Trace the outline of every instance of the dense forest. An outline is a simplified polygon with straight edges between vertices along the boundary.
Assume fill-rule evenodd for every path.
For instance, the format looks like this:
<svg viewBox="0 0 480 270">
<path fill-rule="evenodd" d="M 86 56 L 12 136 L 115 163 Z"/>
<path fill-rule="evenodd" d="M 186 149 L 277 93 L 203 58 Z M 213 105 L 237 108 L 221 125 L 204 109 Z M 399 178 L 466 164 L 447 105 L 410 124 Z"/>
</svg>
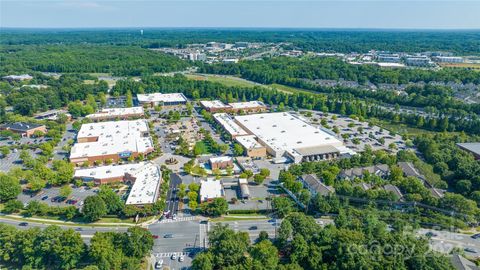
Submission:
<svg viewBox="0 0 480 270">
<path fill-rule="evenodd" d="M 134 46 L 86 45 L 57 45 L 7 46 L 3 46 L 0 50 L 0 61 L 2 64 L 0 67 L 0 74 L 18 73 L 36 71 L 66 73 L 109 73 L 119 76 L 136 76 L 161 72 L 167 72 L 183 70 L 190 65 L 176 57 Z"/>
<path fill-rule="evenodd" d="M 141 36 L 140 29 L 103 29 L 93 30 L 85 29 L 69 30 L 55 29 L 50 30 L 8 29 L 2 30 L 1 44 L 71 44 L 88 43 L 126 45 L 139 45 L 150 48 L 167 47 L 181 47 L 186 44 L 197 43 L 204 43 L 213 41 L 234 43 L 235 41 L 289 43 L 286 48 L 296 48 L 304 50 L 319 51 L 354 52 L 366 52 L 373 49 L 380 50 L 415 52 L 430 51 L 449 51 L 461 54 L 478 54 L 480 46 L 480 31 L 406 31 L 366 30 L 282 29 L 164 29 L 146 28 Z"/>
</svg>

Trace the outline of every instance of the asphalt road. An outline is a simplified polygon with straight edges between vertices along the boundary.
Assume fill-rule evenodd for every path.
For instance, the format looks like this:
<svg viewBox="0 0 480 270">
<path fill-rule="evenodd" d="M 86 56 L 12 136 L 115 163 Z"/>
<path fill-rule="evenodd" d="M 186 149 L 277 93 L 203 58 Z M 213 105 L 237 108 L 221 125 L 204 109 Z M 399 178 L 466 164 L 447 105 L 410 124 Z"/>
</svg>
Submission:
<svg viewBox="0 0 480 270">
<path fill-rule="evenodd" d="M 420 229 L 416 232 L 420 235 L 424 235 L 429 232 L 432 232 L 434 235 L 430 237 L 430 245 L 433 250 L 443 253 L 449 253 L 452 249 L 456 247 L 461 249 L 465 251 L 468 256 L 476 257 L 480 257 L 480 239 L 474 239 L 469 235 L 455 232 L 434 230 L 426 229 Z"/>
<path fill-rule="evenodd" d="M 176 215 L 179 209 L 179 200 L 176 199 L 177 197 L 176 193 L 172 192 L 178 187 L 178 185 L 182 183 L 182 179 L 181 178 L 178 174 L 174 173 L 172 175 L 171 173 L 170 185 L 167 194 L 167 200 L 166 204 L 167 204 L 166 210 L 171 211 L 169 212 Z"/>
</svg>

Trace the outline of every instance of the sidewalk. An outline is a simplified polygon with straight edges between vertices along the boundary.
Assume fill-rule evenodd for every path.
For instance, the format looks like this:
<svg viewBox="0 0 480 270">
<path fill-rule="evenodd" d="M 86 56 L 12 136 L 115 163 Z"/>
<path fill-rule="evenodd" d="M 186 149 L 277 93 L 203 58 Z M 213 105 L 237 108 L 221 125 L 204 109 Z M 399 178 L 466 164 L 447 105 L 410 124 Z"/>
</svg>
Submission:
<svg viewBox="0 0 480 270">
<path fill-rule="evenodd" d="M 0 219 L 4 219 L 20 221 L 29 221 L 34 223 L 49 224 L 55 224 L 69 226 L 77 226 L 100 227 L 123 227 L 142 226 L 142 227 L 150 225 L 158 221 L 156 217 L 146 221 L 138 224 L 128 223 L 119 223 L 107 222 L 85 223 L 80 223 L 69 221 L 56 220 L 50 219 L 37 218 L 29 217 L 25 217 L 17 215 L 12 215 L 0 214 Z"/>
</svg>

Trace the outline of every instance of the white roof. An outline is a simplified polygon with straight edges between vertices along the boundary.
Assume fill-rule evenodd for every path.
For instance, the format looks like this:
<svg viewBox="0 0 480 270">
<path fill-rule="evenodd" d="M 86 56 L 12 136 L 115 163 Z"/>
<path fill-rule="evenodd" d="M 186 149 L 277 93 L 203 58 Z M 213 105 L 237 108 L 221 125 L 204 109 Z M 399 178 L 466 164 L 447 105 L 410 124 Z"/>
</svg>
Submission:
<svg viewBox="0 0 480 270">
<path fill-rule="evenodd" d="M 155 203 L 158 197 L 160 182 L 161 184 L 161 172 L 160 167 L 152 163 L 146 163 L 145 165 L 137 168 L 133 171 L 130 174 L 136 178 L 135 182 L 131 188 L 129 195 L 126 201 L 126 205 L 137 205 L 150 204 Z"/>
<path fill-rule="evenodd" d="M 229 103 L 230 106 L 235 109 L 243 109 L 252 108 L 265 107 L 265 105 L 263 102 L 259 101 L 249 101 L 247 102 L 243 102 Z"/>
<path fill-rule="evenodd" d="M 169 93 L 165 94 L 159 93 L 152 93 L 150 94 L 137 94 L 137 98 L 140 103 L 155 102 L 162 102 L 166 103 L 175 102 L 186 102 L 187 100 L 185 96 L 181 93 Z"/>
<path fill-rule="evenodd" d="M 221 162 L 227 162 L 232 160 L 232 157 L 226 156 L 222 156 L 218 157 L 213 157 L 208 160 L 212 163 Z"/>
<path fill-rule="evenodd" d="M 280 153 L 285 151 L 294 156 L 300 154 L 295 150 L 297 149 L 331 145 L 332 146 L 343 146 L 342 142 L 333 136 L 320 129 L 289 113 L 285 112 L 272 113 L 258 114 L 240 116 L 236 116 L 235 119 L 237 121 L 264 143 L 276 152 Z"/>
<path fill-rule="evenodd" d="M 405 67 L 405 65 L 400 63 L 394 63 L 384 62 L 380 62 L 376 64 L 381 67 Z"/>
<path fill-rule="evenodd" d="M 240 136 L 235 138 L 236 141 L 245 148 L 248 149 L 262 148 L 263 146 L 256 140 L 256 136 L 254 135 L 248 135 L 246 136 Z"/>
<path fill-rule="evenodd" d="M 143 134 L 148 133 L 149 129 L 148 124 L 146 120 L 135 120 L 131 121 L 113 121 L 97 123 L 83 124 L 77 136 L 79 138 L 98 137 L 98 140 L 94 142 L 76 143 L 71 150 L 70 159 L 75 158 L 100 156 L 103 155 L 118 154 L 124 152 L 133 152 L 144 153 L 153 150 L 153 143 L 150 136 L 143 137 Z"/>
<path fill-rule="evenodd" d="M 207 178 L 206 180 L 202 181 L 201 180 L 200 196 L 202 201 L 215 198 L 222 197 L 224 194 L 223 188 L 220 180 L 216 180 L 213 178 Z"/>
<path fill-rule="evenodd" d="M 222 101 L 218 100 L 213 100 L 211 101 L 200 101 L 201 105 L 206 108 L 214 108 L 218 109 L 231 108 L 231 106 L 224 104 Z"/>
<path fill-rule="evenodd" d="M 124 176 L 126 173 L 134 171 L 135 169 L 143 165 L 141 162 L 136 164 L 112 165 L 81 169 L 76 169 L 74 176 L 75 178 L 92 179 L 104 179 Z"/>
<path fill-rule="evenodd" d="M 221 124 L 226 131 L 232 136 L 236 136 L 249 135 L 247 131 L 246 131 L 237 124 L 228 114 L 224 113 L 218 113 L 213 115 L 213 116 L 217 122 Z"/>
<path fill-rule="evenodd" d="M 103 179 L 117 177 L 124 177 L 126 173 L 136 178 L 126 201 L 126 205 L 148 204 L 155 203 L 158 197 L 159 187 L 161 180 L 161 172 L 158 166 L 149 162 L 143 162 L 134 164 L 114 165 L 83 169 L 79 169 L 75 171 L 75 178 L 82 178 Z"/>
<path fill-rule="evenodd" d="M 96 113 L 88 115 L 85 117 L 96 119 L 94 118 L 112 117 L 116 117 L 128 115 L 143 115 L 144 111 L 143 107 L 139 106 L 140 107 L 120 108 L 107 108 L 100 111 Z"/>
</svg>

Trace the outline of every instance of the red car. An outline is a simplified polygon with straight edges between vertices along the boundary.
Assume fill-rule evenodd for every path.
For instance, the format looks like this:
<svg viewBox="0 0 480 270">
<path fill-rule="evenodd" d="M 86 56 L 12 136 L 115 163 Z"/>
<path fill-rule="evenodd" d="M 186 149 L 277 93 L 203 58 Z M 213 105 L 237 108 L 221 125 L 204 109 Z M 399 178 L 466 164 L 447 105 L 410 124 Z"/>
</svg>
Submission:
<svg viewBox="0 0 480 270">
<path fill-rule="evenodd" d="M 153 240 L 154 239 L 158 239 L 160 237 L 157 235 L 152 235 Z"/>
</svg>

